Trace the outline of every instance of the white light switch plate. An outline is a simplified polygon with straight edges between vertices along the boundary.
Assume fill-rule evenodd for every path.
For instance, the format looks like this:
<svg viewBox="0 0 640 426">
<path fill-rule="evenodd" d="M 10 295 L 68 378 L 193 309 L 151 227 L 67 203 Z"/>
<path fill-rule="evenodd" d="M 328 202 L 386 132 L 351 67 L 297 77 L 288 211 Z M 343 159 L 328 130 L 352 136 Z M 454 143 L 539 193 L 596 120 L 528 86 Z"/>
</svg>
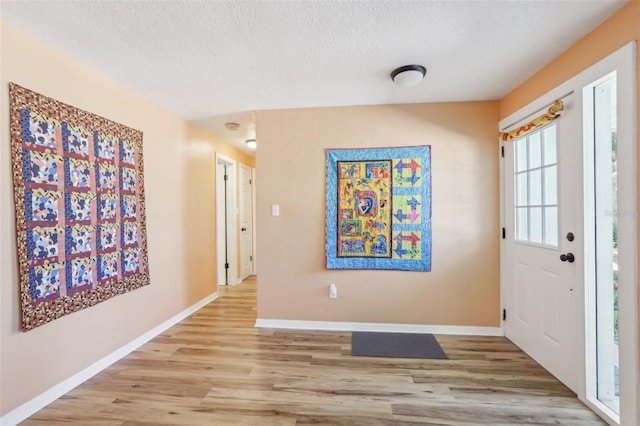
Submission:
<svg viewBox="0 0 640 426">
<path fill-rule="evenodd" d="M 279 216 L 280 212 L 280 206 L 276 204 L 275 204 L 273 205 L 272 206 L 272 216 Z"/>
</svg>

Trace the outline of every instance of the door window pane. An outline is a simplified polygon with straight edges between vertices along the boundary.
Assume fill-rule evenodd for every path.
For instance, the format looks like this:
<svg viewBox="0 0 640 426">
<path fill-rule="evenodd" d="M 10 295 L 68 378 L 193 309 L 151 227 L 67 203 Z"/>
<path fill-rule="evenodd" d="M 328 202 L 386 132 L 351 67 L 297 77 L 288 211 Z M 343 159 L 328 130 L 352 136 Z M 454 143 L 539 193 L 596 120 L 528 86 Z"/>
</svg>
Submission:
<svg viewBox="0 0 640 426">
<path fill-rule="evenodd" d="M 557 163 L 556 142 L 556 131 L 555 124 L 546 128 L 543 132 L 543 136 L 544 144 L 543 143 L 544 151 L 544 165 L 549 165 Z"/>
<path fill-rule="evenodd" d="M 593 231 L 595 236 L 595 262 L 596 320 L 597 398 L 614 412 L 619 413 L 620 394 L 619 383 L 620 372 L 619 367 L 618 316 L 618 278 L 617 209 L 617 132 L 616 107 L 616 80 L 614 76 L 593 87 L 594 148 L 594 187 L 595 227 Z"/>
<path fill-rule="evenodd" d="M 537 132 L 530 135 L 528 144 L 529 148 L 529 161 L 528 168 L 531 169 L 536 168 L 541 166 L 542 154 L 542 150 L 540 132 Z"/>
<path fill-rule="evenodd" d="M 542 129 L 533 132 L 514 141 L 515 146 L 514 165 L 515 174 L 514 179 L 515 192 L 516 240 L 558 247 L 558 207 L 557 202 L 558 196 L 557 183 L 556 125 L 552 124 Z"/>
<path fill-rule="evenodd" d="M 515 140 L 515 154 L 516 152 L 515 159 L 515 171 L 519 172 L 527 169 L 527 142 L 526 138 Z"/>
<path fill-rule="evenodd" d="M 530 190 L 529 197 L 529 205 L 542 205 L 542 180 L 541 169 L 529 171 L 529 185 Z"/>
<path fill-rule="evenodd" d="M 529 241 L 537 243 L 543 243 L 543 231 L 542 212 L 542 208 L 538 207 L 531 207 L 529 213 L 530 224 L 529 230 L 530 234 L 529 237 Z"/>
<path fill-rule="evenodd" d="M 545 239 L 544 243 L 549 245 L 558 246 L 558 211 L 557 207 L 547 207 L 543 210 L 545 210 L 544 220 L 545 224 Z"/>
<path fill-rule="evenodd" d="M 524 208 L 516 208 L 516 229 L 517 227 L 516 236 L 517 240 L 520 240 L 524 241 L 528 240 L 528 222 L 527 218 L 528 214 L 528 210 L 525 206 Z"/>
<path fill-rule="evenodd" d="M 553 205 L 557 204 L 557 166 L 552 166 L 546 167 L 543 169 L 544 175 L 544 205 Z"/>
<path fill-rule="evenodd" d="M 516 206 L 526 206 L 528 203 L 528 195 L 527 176 L 527 172 L 516 175 Z"/>
</svg>

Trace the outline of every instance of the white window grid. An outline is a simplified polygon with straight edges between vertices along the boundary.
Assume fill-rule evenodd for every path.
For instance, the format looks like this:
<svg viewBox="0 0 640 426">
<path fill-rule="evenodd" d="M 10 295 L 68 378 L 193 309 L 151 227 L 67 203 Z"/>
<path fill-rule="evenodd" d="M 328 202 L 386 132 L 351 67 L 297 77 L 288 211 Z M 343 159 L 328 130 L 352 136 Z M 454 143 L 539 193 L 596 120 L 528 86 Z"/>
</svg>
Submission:
<svg viewBox="0 0 640 426">
<path fill-rule="evenodd" d="M 516 228 L 514 234 L 517 242 L 558 248 L 558 222 L 559 216 L 557 176 L 558 170 L 557 158 L 556 127 L 555 122 L 514 140 L 514 211 Z"/>
</svg>

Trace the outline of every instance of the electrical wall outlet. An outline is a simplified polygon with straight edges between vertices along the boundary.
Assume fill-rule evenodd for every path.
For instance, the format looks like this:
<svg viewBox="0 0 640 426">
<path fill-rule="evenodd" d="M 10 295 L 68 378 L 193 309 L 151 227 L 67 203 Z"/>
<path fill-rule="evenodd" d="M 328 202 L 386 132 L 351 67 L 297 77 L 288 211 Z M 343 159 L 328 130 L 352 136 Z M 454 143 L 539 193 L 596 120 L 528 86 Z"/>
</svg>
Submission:
<svg viewBox="0 0 640 426">
<path fill-rule="evenodd" d="M 337 288 L 335 284 L 330 284 L 329 289 L 329 298 L 332 299 L 336 299 L 337 297 Z"/>
</svg>

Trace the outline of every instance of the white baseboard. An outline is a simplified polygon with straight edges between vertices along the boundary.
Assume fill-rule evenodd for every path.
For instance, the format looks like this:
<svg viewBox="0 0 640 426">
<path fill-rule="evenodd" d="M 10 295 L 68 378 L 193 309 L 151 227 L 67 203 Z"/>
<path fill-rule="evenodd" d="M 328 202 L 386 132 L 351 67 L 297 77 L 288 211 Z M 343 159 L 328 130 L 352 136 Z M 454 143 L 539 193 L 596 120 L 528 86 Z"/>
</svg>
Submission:
<svg viewBox="0 0 640 426">
<path fill-rule="evenodd" d="M 255 327 L 262 328 L 297 329 L 310 330 L 337 331 L 361 331 L 411 333 L 420 333 L 485 336 L 504 336 L 504 331 L 499 327 L 463 326 L 428 325 L 410 324 L 367 323 L 355 322 L 338 322 L 316 321 L 284 320 L 266 319 L 256 319 Z"/>
<path fill-rule="evenodd" d="M 138 348 L 147 342 L 218 298 L 217 292 L 205 298 L 132 341 L 108 355 L 76 374 L 49 389 L 36 397 L 16 408 L 0 418 L 0 425 L 5 426 L 13 426 L 21 422 L 62 396 Z"/>
</svg>

